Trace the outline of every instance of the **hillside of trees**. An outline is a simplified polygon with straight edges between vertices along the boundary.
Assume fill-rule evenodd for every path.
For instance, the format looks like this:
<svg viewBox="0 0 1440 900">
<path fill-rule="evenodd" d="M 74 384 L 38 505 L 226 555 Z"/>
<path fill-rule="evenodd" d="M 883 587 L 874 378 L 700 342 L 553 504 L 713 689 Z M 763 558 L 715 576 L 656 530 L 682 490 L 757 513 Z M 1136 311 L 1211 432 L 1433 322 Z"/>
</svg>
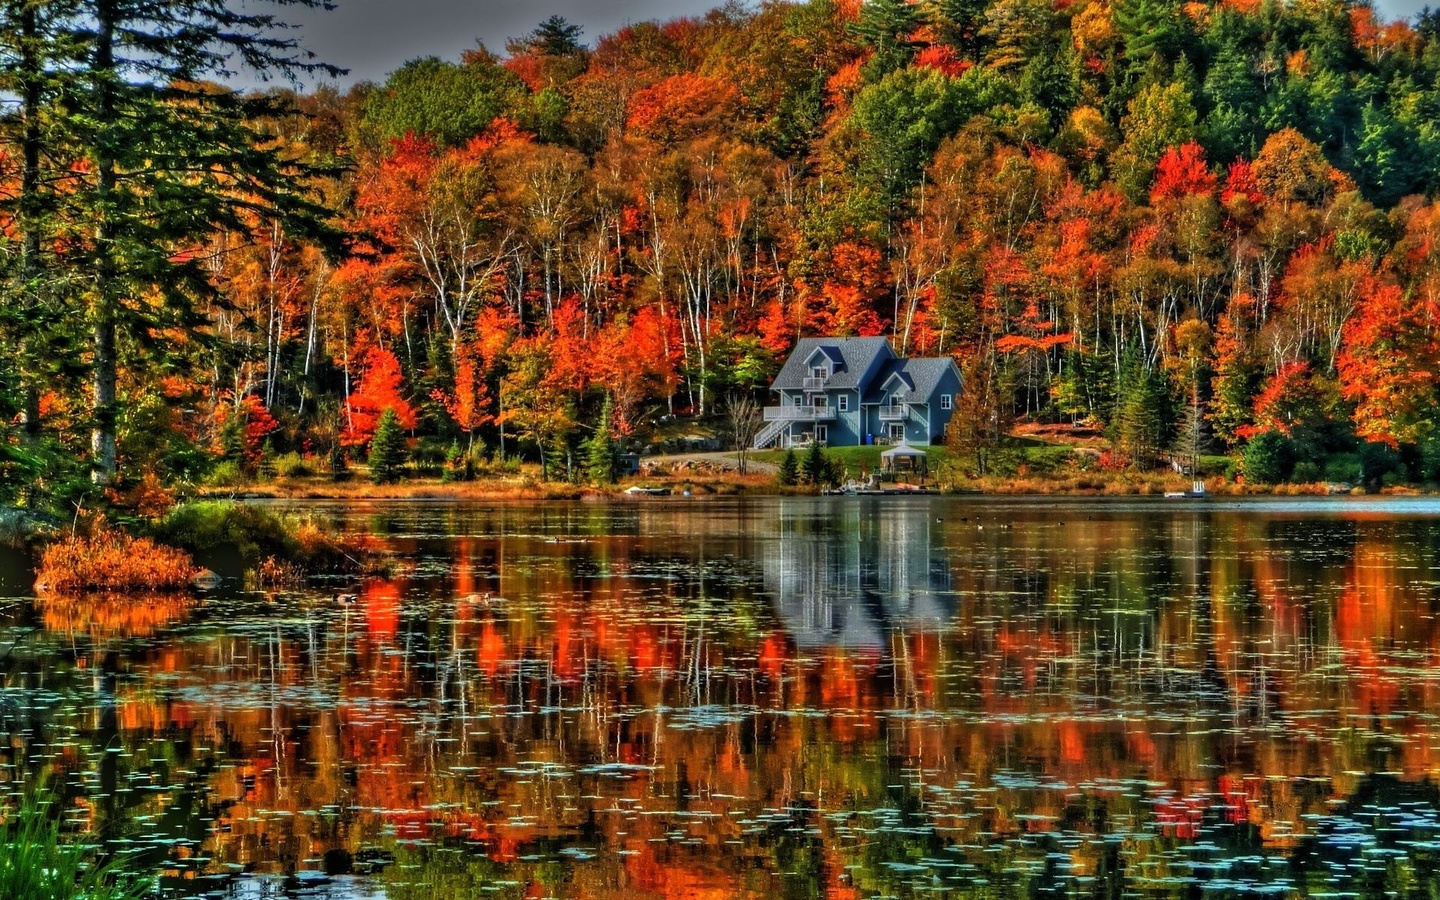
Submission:
<svg viewBox="0 0 1440 900">
<path fill-rule="evenodd" d="M 242 94 L 219 86 L 245 66 L 275 75 L 330 75 L 263 19 L 195 0 L 5 0 L 0 59 L 5 290 L 0 315 L 0 498 L 61 505 L 106 484 L 115 497 L 264 472 L 281 459 L 320 470 L 365 458 L 382 419 L 406 432 L 405 454 L 436 467 L 501 456 L 544 462 L 550 477 L 577 477 L 594 434 L 641 445 L 674 424 L 714 422 L 738 396 L 758 399 L 799 336 L 888 335 L 901 354 L 955 355 L 967 380 L 958 450 L 998 441 L 1013 422 L 1077 425 L 1108 435 L 1119 463 L 1147 467 L 1174 455 L 1244 453 L 1251 480 L 1440 481 L 1440 13 L 1387 23 L 1370 5 L 1342 0 L 917 0 L 732 3 L 702 17 L 636 25 L 592 40 L 558 17 L 496 50 L 412 61 L 378 85 Z M 149 37 L 169 27 L 192 43 L 158 54 Z"/>
</svg>

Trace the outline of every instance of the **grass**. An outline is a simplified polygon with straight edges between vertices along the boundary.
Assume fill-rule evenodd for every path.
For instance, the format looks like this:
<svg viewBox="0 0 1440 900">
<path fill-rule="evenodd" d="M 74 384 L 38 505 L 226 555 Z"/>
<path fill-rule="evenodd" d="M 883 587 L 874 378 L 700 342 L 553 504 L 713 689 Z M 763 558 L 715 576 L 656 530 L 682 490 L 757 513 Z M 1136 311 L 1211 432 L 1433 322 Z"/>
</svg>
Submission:
<svg viewBox="0 0 1440 900">
<path fill-rule="evenodd" d="M 197 554 L 233 549 L 247 563 L 254 565 L 273 575 L 282 572 L 315 574 L 360 572 L 370 568 L 378 554 L 365 542 L 339 538 L 309 518 L 285 517 L 258 506 L 230 500 L 205 500 L 183 504 L 174 508 L 155 526 L 154 533 L 162 541 Z"/>
<path fill-rule="evenodd" d="M 186 589 L 198 571 L 189 554 L 177 548 L 161 545 L 147 538 L 135 538 L 121 532 L 105 529 L 88 536 L 71 536 L 49 544 L 42 550 L 36 586 L 47 593 L 87 591 L 133 591 L 166 592 Z"/>
<path fill-rule="evenodd" d="M 103 861 L 96 847 L 81 842 L 61 832 L 59 802 L 44 789 L 30 789 L 23 795 L 17 808 L 7 811 L 0 825 L 0 897 L 33 900 L 137 900 L 149 894 L 146 883 L 126 872 L 122 860 Z"/>
</svg>

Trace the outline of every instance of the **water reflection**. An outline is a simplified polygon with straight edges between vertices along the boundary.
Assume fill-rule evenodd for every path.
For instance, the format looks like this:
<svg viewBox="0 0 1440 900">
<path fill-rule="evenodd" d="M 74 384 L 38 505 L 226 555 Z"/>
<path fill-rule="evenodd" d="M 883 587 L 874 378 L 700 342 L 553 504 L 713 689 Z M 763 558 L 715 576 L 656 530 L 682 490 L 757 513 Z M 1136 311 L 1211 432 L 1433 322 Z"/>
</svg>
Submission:
<svg viewBox="0 0 1440 900">
<path fill-rule="evenodd" d="M 831 647 L 879 652 L 887 649 L 892 633 L 905 628 L 939 630 L 954 616 L 956 605 L 947 551 L 928 505 L 865 498 L 838 505 L 789 504 L 780 506 L 772 529 L 762 529 L 756 535 L 761 557 L 764 587 L 787 634 L 802 649 Z"/>
<path fill-rule="evenodd" d="M 1437 685 L 1440 524 L 1428 507 L 963 502 L 938 499 L 794 500 L 477 507 L 429 505 L 329 509 L 347 527 L 379 534 L 408 561 L 396 578 L 362 584 L 355 604 L 336 602 L 334 587 L 290 594 L 237 594 L 149 617 L 10 604 L 0 646 L 0 763 L 62 773 L 79 821 L 113 846 L 140 847 L 168 897 L 513 897 L 954 896 L 977 894 L 1434 893 L 1440 748 Z"/>
</svg>

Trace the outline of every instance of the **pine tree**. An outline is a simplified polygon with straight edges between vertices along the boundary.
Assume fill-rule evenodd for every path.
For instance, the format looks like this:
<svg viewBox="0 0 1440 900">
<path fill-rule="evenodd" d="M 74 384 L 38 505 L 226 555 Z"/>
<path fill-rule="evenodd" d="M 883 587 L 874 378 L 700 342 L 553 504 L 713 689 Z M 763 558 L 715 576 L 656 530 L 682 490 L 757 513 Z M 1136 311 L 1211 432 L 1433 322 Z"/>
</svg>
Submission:
<svg viewBox="0 0 1440 900">
<path fill-rule="evenodd" d="M 877 80 L 887 74 L 905 67 L 910 63 L 915 53 L 915 45 L 912 36 L 926 21 L 925 10 L 905 0 L 868 0 L 860 6 L 859 18 L 851 27 L 853 34 L 874 53 L 867 67 L 873 80 Z"/>
<path fill-rule="evenodd" d="M 1145 365 L 1133 351 L 1127 358 L 1118 395 L 1116 413 L 1112 423 L 1115 439 L 1122 451 L 1142 468 L 1151 465 L 1160 449 L 1167 446 L 1169 426 L 1173 419 L 1172 403 L 1165 377 L 1156 369 Z"/>
<path fill-rule="evenodd" d="M 607 394 L 593 434 L 586 442 L 586 475 L 591 483 L 599 485 L 611 484 L 615 482 L 617 465 L 615 444 L 612 434 L 613 403 L 611 397 Z"/>
<path fill-rule="evenodd" d="M 777 475 L 778 483 L 782 486 L 794 486 L 799 480 L 799 462 L 792 448 L 787 450 L 779 465 Z"/>
<path fill-rule="evenodd" d="M 827 471 L 826 458 L 818 442 L 812 442 L 801 465 L 801 473 L 804 483 L 811 485 L 818 485 L 824 482 Z"/>
<path fill-rule="evenodd" d="M 303 193 L 313 170 L 284 156 L 254 123 L 282 112 L 276 95 L 252 96 L 213 85 L 235 60 L 256 76 L 341 75 L 341 70 L 313 63 L 273 16 L 215 0 L 72 0 L 70 12 L 56 27 L 54 38 L 79 62 L 68 70 L 50 133 L 75 162 L 66 199 L 75 232 L 89 239 L 71 243 L 65 262 L 90 286 L 82 298 L 90 335 L 92 479 L 100 485 L 112 481 L 116 471 L 117 376 L 122 345 L 151 343 L 175 331 L 194 330 L 203 324 L 203 304 L 217 293 L 205 253 L 188 252 L 217 232 L 247 233 L 260 222 L 281 221 L 292 236 L 333 238 L 324 208 Z M 279 6 L 324 7 L 327 0 L 269 0 Z"/>
<path fill-rule="evenodd" d="M 407 455 L 404 432 L 399 418 L 393 409 L 387 408 L 382 415 L 371 442 L 369 457 L 370 477 L 374 484 L 394 483 L 400 479 L 400 467 L 404 464 Z"/>
</svg>

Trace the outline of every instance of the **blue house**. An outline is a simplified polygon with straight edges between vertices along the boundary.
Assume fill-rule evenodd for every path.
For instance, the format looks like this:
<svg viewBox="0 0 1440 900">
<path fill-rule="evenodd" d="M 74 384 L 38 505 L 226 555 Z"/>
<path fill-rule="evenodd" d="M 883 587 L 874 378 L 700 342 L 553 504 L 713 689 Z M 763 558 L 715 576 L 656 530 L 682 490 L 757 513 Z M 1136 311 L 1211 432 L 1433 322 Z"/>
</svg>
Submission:
<svg viewBox="0 0 1440 900">
<path fill-rule="evenodd" d="M 770 388 L 778 395 L 778 405 L 764 408 L 766 424 L 755 440 L 754 448 L 806 446 L 814 441 L 826 446 L 854 446 L 870 443 L 900 443 L 926 445 L 941 442 L 962 385 L 959 369 L 950 358 L 898 358 L 885 337 L 866 338 L 809 338 L 800 340 Z"/>
</svg>

